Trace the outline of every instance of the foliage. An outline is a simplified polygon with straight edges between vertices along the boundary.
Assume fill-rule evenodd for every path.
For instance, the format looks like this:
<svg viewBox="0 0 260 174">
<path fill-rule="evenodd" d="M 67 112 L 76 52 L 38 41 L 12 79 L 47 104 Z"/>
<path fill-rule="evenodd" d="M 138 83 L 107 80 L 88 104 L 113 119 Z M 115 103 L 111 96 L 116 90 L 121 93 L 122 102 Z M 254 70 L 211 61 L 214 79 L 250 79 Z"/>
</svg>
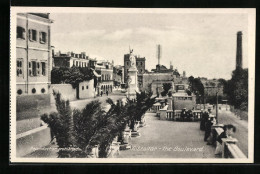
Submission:
<svg viewBox="0 0 260 174">
<path fill-rule="evenodd" d="M 166 96 L 171 88 L 172 88 L 172 84 L 170 83 L 163 83 L 163 87 L 164 91 L 161 92 L 162 97 L 163 96 Z"/>
<path fill-rule="evenodd" d="M 116 136 L 120 136 L 129 122 L 134 123 L 138 120 L 140 121 L 145 112 L 155 103 L 155 98 L 151 98 L 151 93 L 140 92 L 142 93 L 138 94 L 136 100 L 128 100 L 124 106 L 120 100 L 115 103 L 110 99 L 107 99 L 106 103 L 111 106 L 107 112 L 102 106 L 101 102 L 97 100 L 93 101 L 88 104 L 81 110 L 77 109 L 71 110 L 69 101 L 62 100 L 60 93 L 54 93 L 57 111 L 50 114 L 45 114 L 41 116 L 42 120 L 49 125 L 54 136 L 56 137 L 57 143 L 60 149 L 58 153 L 58 157 L 79 157 L 81 158 L 86 157 L 90 154 L 92 149 L 95 145 L 99 145 L 99 157 L 103 158 L 107 157 L 111 143 Z M 70 148 L 72 147 L 78 150 L 64 150 L 60 148 Z"/>
<path fill-rule="evenodd" d="M 70 68 L 62 67 L 58 68 L 54 68 L 51 73 L 51 83 L 54 84 L 67 83 L 72 85 L 74 89 L 75 88 L 79 86 L 77 85 L 81 82 L 93 79 L 94 77 L 93 71 L 87 67 L 76 67 L 74 66 Z"/>
<path fill-rule="evenodd" d="M 238 108 L 242 110 L 247 110 L 248 100 L 248 69 L 237 68 L 237 69 L 232 72 L 232 76 L 231 80 L 227 81 L 226 87 L 224 87 L 224 92 L 227 94 L 229 103 L 232 105 L 234 105 L 235 108 Z"/>
<path fill-rule="evenodd" d="M 188 78 L 189 82 L 189 88 L 190 92 L 194 93 L 196 96 L 196 97 L 197 102 L 201 102 L 199 101 L 201 97 L 204 97 L 204 87 L 200 79 L 201 78 L 195 78 L 192 76 L 191 76 Z"/>
<path fill-rule="evenodd" d="M 54 93 L 56 102 L 56 108 L 58 112 L 53 112 L 48 115 L 44 113 L 41 117 L 41 118 L 44 122 L 48 124 L 51 129 L 52 133 L 56 138 L 57 143 L 59 147 L 59 148 L 68 148 L 73 147 L 73 136 L 71 132 L 72 132 L 72 113 L 68 99 L 67 101 L 61 99 L 61 94 L 57 93 L 58 94 Z M 73 154 L 72 154 L 68 151 L 61 149 L 59 151 L 58 153 L 58 157 L 73 157 Z"/>
<path fill-rule="evenodd" d="M 212 104 L 216 104 L 216 99 L 217 101 L 216 95 L 212 96 L 208 96 L 205 98 L 205 102 L 208 103 Z M 219 95 L 218 98 L 218 103 L 222 103 L 224 104 L 227 102 L 223 102 L 221 101 L 226 99 L 226 97 L 225 96 Z"/>
</svg>

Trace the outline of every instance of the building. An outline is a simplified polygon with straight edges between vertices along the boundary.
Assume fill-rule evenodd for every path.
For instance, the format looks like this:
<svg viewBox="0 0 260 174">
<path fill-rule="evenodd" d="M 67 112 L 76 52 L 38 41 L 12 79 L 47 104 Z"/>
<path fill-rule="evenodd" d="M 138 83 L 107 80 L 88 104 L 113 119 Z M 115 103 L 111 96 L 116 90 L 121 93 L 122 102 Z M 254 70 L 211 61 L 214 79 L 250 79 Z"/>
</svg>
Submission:
<svg viewBox="0 0 260 174">
<path fill-rule="evenodd" d="M 87 67 L 95 69 L 96 61 L 97 60 L 88 57 L 85 52 L 81 52 L 80 54 L 72 53 L 74 52 L 69 52 L 65 54 L 63 54 L 59 51 L 58 53 L 54 54 L 53 59 L 55 68 L 56 67 L 67 67 L 69 68 L 73 66 L 80 67 Z"/>
<path fill-rule="evenodd" d="M 238 31 L 240 32 L 237 32 L 237 43 L 236 58 L 236 68 L 242 68 L 242 31 Z"/>
<path fill-rule="evenodd" d="M 223 86 L 218 80 L 219 79 L 207 79 L 206 81 L 204 80 L 201 81 L 204 87 L 204 95 L 207 96 L 216 96 L 217 91 L 218 93 L 218 95 L 222 96 L 224 95 L 223 92 L 224 87 Z"/>
<path fill-rule="evenodd" d="M 26 108 L 23 104 L 25 101 L 29 104 L 31 99 L 33 105 L 34 103 L 40 102 L 42 106 L 50 103 L 49 89 L 51 81 L 52 57 L 50 33 L 52 21 L 49 17 L 49 13 L 17 13 L 17 22 L 16 45 L 16 74 L 17 100 L 17 109 Z M 26 99 L 21 96 L 27 96 Z M 30 105 L 29 108 L 34 106 Z"/>
<path fill-rule="evenodd" d="M 119 85 L 123 84 L 124 80 L 124 75 L 123 77 L 124 73 L 124 67 L 120 65 L 117 65 L 113 67 L 113 76 L 114 86 L 121 86 Z"/>
<path fill-rule="evenodd" d="M 138 71 L 137 73 L 138 81 L 138 87 L 141 91 L 143 87 L 143 75 L 145 72 L 145 64 L 146 58 L 144 57 L 142 57 L 135 55 L 136 61 L 136 67 Z M 128 75 L 128 71 L 130 67 L 131 67 L 129 58 L 130 54 L 125 54 L 124 57 L 124 82 L 127 82 Z"/>
<path fill-rule="evenodd" d="M 174 91 L 174 87 L 173 80 L 174 78 L 172 73 L 147 73 L 143 74 L 143 89 L 144 91 L 148 91 L 153 93 L 153 95 L 157 95 L 157 91 L 160 94 L 163 90 L 163 83 L 171 83 L 173 88 L 172 90 Z"/>
<path fill-rule="evenodd" d="M 185 90 L 187 89 L 185 85 L 183 84 L 175 84 L 176 90 L 176 91 L 172 96 L 173 106 L 173 110 L 181 110 L 185 108 L 188 110 L 193 109 L 196 107 L 196 95 L 188 95 L 186 91 Z"/>
<path fill-rule="evenodd" d="M 106 93 L 107 90 L 109 93 L 113 91 L 113 85 L 114 87 L 113 80 L 113 67 L 112 63 L 111 63 L 107 61 L 99 60 L 101 61 L 98 61 L 96 66 L 95 68 L 96 72 L 101 76 L 98 78 L 96 90 L 98 96 L 99 95 L 101 94 L 101 91 L 103 91 L 103 94 Z"/>
</svg>

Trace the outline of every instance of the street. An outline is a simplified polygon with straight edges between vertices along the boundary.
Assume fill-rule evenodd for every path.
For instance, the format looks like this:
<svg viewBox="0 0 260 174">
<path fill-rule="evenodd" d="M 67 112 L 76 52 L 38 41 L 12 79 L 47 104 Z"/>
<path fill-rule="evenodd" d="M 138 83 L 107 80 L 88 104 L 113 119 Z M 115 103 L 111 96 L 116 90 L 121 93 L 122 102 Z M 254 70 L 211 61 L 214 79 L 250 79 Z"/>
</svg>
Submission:
<svg viewBox="0 0 260 174">
<path fill-rule="evenodd" d="M 237 139 L 238 141 L 237 145 L 247 157 L 248 155 L 248 122 L 245 120 L 241 120 L 231 112 L 224 109 L 220 110 L 219 111 L 219 115 L 218 122 L 221 124 L 233 124 L 236 128 L 236 132 L 233 137 Z"/>
</svg>

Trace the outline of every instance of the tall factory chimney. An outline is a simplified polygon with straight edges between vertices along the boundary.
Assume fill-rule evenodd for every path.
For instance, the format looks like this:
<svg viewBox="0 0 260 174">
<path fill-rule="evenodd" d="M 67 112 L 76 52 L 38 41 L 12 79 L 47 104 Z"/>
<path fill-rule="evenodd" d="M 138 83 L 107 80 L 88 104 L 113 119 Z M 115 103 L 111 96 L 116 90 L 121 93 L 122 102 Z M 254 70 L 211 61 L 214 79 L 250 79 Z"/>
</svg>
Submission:
<svg viewBox="0 0 260 174">
<path fill-rule="evenodd" d="M 157 55 L 158 61 L 158 65 L 160 65 L 161 53 L 161 45 L 159 45 L 161 44 L 157 45 Z"/>
<path fill-rule="evenodd" d="M 242 68 L 242 31 L 238 31 L 237 34 L 237 45 L 236 60 L 236 68 Z"/>
</svg>

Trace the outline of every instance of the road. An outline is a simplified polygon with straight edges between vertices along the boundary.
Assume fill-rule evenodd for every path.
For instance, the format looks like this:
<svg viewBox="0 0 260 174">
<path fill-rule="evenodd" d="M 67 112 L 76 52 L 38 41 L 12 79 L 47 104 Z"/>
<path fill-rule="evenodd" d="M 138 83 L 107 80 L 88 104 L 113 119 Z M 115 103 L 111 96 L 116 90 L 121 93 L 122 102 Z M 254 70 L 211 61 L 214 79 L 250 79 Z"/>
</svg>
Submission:
<svg viewBox="0 0 260 174">
<path fill-rule="evenodd" d="M 233 137 L 237 139 L 238 141 L 237 145 L 247 157 L 248 155 L 248 122 L 245 120 L 241 120 L 231 112 L 224 109 L 223 110 L 219 110 L 219 115 L 218 122 L 221 124 L 232 124 L 237 128 L 236 132 Z"/>
</svg>

